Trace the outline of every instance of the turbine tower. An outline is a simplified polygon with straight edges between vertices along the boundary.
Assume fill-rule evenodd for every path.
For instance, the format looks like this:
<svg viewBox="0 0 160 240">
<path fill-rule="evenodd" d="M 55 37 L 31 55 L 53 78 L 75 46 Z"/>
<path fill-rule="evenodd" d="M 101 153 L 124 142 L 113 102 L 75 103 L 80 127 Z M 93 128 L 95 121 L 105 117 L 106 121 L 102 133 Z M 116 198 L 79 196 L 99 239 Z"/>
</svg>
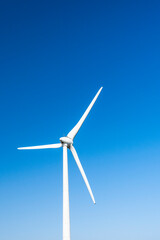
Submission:
<svg viewBox="0 0 160 240">
<path fill-rule="evenodd" d="M 73 142 L 74 138 L 78 132 L 83 123 L 90 111 L 98 97 L 103 87 L 101 87 L 86 110 L 81 118 L 71 131 L 70 131 L 66 137 L 61 137 L 60 139 L 60 143 L 56 144 L 41 145 L 39 146 L 21 147 L 17 149 L 22 150 L 37 149 L 58 148 L 63 147 L 63 240 L 70 240 L 70 223 L 69 202 L 69 193 L 68 174 L 68 165 L 67 148 L 71 150 L 72 153 L 74 158 L 83 178 L 90 195 L 94 204 L 95 204 L 95 200 L 90 186 L 85 173 L 82 166 L 76 151 L 73 145 Z"/>
</svg>

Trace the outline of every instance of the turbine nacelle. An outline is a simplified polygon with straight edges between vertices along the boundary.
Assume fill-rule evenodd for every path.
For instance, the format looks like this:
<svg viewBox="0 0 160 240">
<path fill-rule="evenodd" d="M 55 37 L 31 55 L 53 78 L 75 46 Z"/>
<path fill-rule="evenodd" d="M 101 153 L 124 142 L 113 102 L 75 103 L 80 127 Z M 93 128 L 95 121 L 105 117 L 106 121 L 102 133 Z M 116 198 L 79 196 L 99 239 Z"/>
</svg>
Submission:
<svg viewBox="0 0 160 240">
<path fill-rule="evenodd" d="M 61 136 L 60 141 L 62 144 L 66 144 L 67 146 L 68 147 L 73 144 L 73 140 L 71 138 L 67 137 L 62 137 Z"/>
</svg>

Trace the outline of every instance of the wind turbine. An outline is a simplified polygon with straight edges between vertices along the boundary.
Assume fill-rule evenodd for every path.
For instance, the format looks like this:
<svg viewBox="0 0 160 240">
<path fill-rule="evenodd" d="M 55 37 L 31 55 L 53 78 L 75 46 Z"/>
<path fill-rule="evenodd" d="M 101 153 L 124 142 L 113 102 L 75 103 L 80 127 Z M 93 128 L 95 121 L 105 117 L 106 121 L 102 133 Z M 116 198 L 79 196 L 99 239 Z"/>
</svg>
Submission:
<svg viewBox="0 0 160 240">
<path fill-rule="evenodd" d="M 61 137 L 60 139 L 60 143 L 56 144 L 52 144 L 36 146 L 23 147 L 17 148 L 20 150 L 38 149 L 57 148 L 63 147 L 63 240 L 70 240 L 70 223 L 69 202 L 69 194 L 68 173 L 68 163 L 67 152 L 67 148 L 70 149 L 76 162 L 79 169 L 86 185 L 91 197 L 94 204 L 95 204 L 95 200 L 90 186 L 85 173 L 82 166 L 76 151 L 74 147 L 73 146 L 73 142 L 74 138 L 78 132 L 83 123 L 90 111 L 98 97 L 103 87 L 101 87 L 86 110 L 81 118 L 71 131 L 68 133 L 66 137 Z"/>
</svg>

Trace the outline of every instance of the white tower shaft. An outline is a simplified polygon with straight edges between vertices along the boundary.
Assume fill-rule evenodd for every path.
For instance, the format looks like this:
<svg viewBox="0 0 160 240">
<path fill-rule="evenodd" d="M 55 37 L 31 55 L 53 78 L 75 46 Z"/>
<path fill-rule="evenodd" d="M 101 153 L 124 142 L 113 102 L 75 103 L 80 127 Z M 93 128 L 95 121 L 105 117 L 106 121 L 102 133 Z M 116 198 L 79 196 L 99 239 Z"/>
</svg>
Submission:
<svg viewBox="0 0 160 240">
<path fill-rule="evenodd" d="M 69 191 L 68 174 L 68 166 L 67 149 L 67 144 L 63 144 L 63 240 L 70 240 L 70 221 L 69 204 Z"/>
</svg>

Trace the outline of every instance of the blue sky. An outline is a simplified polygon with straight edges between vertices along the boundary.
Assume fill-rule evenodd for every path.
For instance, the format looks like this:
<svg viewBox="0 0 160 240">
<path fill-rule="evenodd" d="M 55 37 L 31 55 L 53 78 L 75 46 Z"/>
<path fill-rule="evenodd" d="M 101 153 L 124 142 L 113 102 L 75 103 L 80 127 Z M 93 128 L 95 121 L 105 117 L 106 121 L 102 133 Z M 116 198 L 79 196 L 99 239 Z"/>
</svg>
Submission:
<svg viewBox="0 0 160 240">
<path fill-rule="evenodd" d="M 0 109 L 1 113 L 0 126 L 0 240 L 25 240 L 62 239 L 62 149 L 35 151 L 17 151 L 17 147 L 22 146 L 46 144 L 58 142 L 60 137 L 66 135 L 77 122 L 100 87 L 104 87 L 98 99 L 74 141 L 75 146 L 92 188 L 97 203 L 95 207 L 92 202 L 71 154 L 69 152 L 69 170 L 71 225 L 71 239 L 99 240 L 160 240 L 159 224 L 160 220 L 160 121 L 160 112 L 159 108 L 160 98 L 160 1 L 36 1 L 0 1 L 0 78 L 1 82 L 0 93 Z"/>
</svg>

